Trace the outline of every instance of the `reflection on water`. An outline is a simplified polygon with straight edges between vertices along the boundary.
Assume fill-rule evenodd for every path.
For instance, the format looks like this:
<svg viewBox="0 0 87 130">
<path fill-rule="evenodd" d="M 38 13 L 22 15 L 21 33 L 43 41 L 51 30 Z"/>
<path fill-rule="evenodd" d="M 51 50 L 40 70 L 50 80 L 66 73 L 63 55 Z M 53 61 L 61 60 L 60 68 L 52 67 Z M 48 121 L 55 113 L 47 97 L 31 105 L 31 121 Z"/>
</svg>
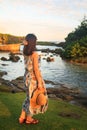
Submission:
<svg viewBox="0 0 87 130">
<path fill-rule="evenodd" d="M 50 62 L 52 63 L 45 62 L 47 61 L 42 62 L 42 70 L 46 70 L 44 71 L 42 71 L 44 76 L 46 77 L 44 78 L 51 80 L 56 82 L 54 83 L 58 83 L 65 84 L 67 87 L 67 84 L 70 88 L 70 86 L 73 87 L 79 87 L 87 89 L 87 67 L 74 65 L 66 62 L 61 59 L 60 56 L 55 57 L 57 56 L 53 57 L 55 58 L 55 62 Z"/>
<path fill-rule="evenodd" d="M 68 63 L 64 61 L 59 57 L 61 56 L 53 56 L 55 60 L 54 62 L 48 62 L 42 58 L 45 58 L 49 55 L 45 54 L 44 54 L 41 59 L 41 68 L 42 74 L 44 79 L 49 80 L 50 80 L 56 83 L 60 83 L 65 85 L 69 87 L 79 87 L 87 91 L 87 66 L 82 66 L 74 65 L 70 63 Z M 8 73 L 8 75 L 3 76 L 4 79 L 11 80 L 16 78 L 20 76 L 23 76 L 24 72 L 24 64 L 23 57 L 24 56 L 20 55 L 21 60 L 16 63 L 9 61 L 1 61 L 0 59 L 0 70 L 7 71 Z M 4 57 L 8 58 L 8 53 L 0 53 L 0 57 L 4 56 Z M 3 64 L 6 64 L 6 66 L 1 65 Z M 49 48 L 47 47 L 45 46 L 45 48 Z M 51 86 L 52 88 L 52 85 L 48 85 Z M 40 48 L 40 46 L 37 47 Z M 55 46 L 54 50 L 56 48 Z M 53 54 L 48 54 L 51 55 Z"/>
</svg>

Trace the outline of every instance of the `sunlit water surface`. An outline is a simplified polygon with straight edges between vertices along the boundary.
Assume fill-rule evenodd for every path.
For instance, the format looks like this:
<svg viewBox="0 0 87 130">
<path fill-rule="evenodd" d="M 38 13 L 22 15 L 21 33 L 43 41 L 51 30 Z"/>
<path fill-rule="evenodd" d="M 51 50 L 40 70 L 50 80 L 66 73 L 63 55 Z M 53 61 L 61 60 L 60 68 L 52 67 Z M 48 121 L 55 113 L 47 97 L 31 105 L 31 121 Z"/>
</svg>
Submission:
<svg viewBox="0 0 87 130">
<path fill-rule="evenodd" d="M 43 59 L 53 54 L 49 53 L 51 54 L 42 53 L 41 62 L 41 66 L 40 68 L 44 79 L 53 81 L 53 82 L 57 84 L 57 85 L 54 86 L 57 87 L 58 87 L 58 84 L 62 84 L 69 87 L 78 87 L 84 91 L 87 92 L 87 66 L 83 65 L 84 66 L 80 65 L 75 65 L 64 61 L 64 59 L 63 61 L 59 55 L 57 56 L 53 56 L 54 58 L 54 62 L 48 62 L 45 60 Z M 7 80 L 11 80 L 24 75 L 24 60 L 22 55 L 18 55 L 20 56 L 20 61 L 19 61 L 16 63 L 9 61 L 1 61 L 0 59 L 0 71 L 5 71 L 9 74 L 3 76 L 3 78 Z M 53 46 L 39 46 L 38 44 L 37 48 L 40 49 L 47 49 L 45 48 L 54 49 L 58 47 Z M 3 57 L 9 58 L 7 57 L 9 57 L 9 53 L 7 52 L 3 52 L 1 53 L 0 51 L 0 58 Z M 46 86 L 48 87 L 55 87 L 51 84 L 50 84 L 48 85 Z M 5 66 L 3 65 L 4 63 L 5 65 Z M 22 51 L 22 46 L 21 49 Z M 37 52 L 40 53 L 42 52 Z"/>
</svg>

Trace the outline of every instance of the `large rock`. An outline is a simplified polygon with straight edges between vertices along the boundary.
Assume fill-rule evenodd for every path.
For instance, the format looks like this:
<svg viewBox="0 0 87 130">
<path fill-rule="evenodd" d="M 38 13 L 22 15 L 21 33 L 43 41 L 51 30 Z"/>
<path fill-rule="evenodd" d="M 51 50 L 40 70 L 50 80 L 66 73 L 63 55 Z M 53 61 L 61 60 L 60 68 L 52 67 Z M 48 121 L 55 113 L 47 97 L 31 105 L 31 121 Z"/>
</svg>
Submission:
<svg viewBox="0 0 87 130">
<path fill-rule="evenodd" d="M 54 58 L 52 57 L 47 57 L 46 61 L 47 59 L 47 62 L 53 62 L 54 60 Z"/>
<path fill-rule="evenodd" d="M 2 75 L 7 75 L 7 72 L 5 71 L 0 71 L 0 77 L 4 76 Z"/>
<path fill-rule="evenodd" d="M 59 54 L 60 56 L 63 50 L 59 48 L 54 49 L 56 50 L 50 50 L 49 48 L 47 49 L 41 49 L 41 52 L 50 53 Z"/>
<path fill-rule="evenodd" d="M 57 99 L 60 100 L 64 100 L 69 102 L 72 101 L 76 101 L 78 106 L 78 104 L 79 104 L 83 106 L 87 107 L 87 95 L 84 95 L 80 90 L 76 88 L 72 88 L 64 87 L 64 85 L 59 85 L 62 87 L 57 88 L 59 87 L 53 88 L 47 88 L 47 93 L 49 98 Z M 23 92 L 25 91 L 24 84 L 23 76 L 20 76 L 22 77 L 18 77 L 17 79 L 11 81 L 5 80 L 1 78 L 0 79 L 0 91 L 11 92 L 13 93 L 18 92 Z M 51 81 L 46 81 L 45 79 L 45 83 L 49 84 L 50 83 L 55 85 L 55 83 Z"/>
<path fill-rule="evenodd" d="M 1 60 L 3 61 L 7 61 L 9 60 L 5 57 L 1 57 Z"/>
<path fill-rule="evenodd" d="M 16 54 L 10 53 L 9 57 L 9 61 L 10 60 L 13 62 L 18 62 L 20 59 L 20 57 L 15 55 Z"/>
<path fill-rule="evenodd" d="M 23 92 L 25 90 L 20 87 L 20 85 L 19 87 L 17 83 L 6 80 L 5 80 L 1 78 L 0 79 L 0 92 L 10 92 L 14 93 L 19 92 Z M 20 83 L 19 82 L 19 84 L 20 84 Z"/>
</svg>

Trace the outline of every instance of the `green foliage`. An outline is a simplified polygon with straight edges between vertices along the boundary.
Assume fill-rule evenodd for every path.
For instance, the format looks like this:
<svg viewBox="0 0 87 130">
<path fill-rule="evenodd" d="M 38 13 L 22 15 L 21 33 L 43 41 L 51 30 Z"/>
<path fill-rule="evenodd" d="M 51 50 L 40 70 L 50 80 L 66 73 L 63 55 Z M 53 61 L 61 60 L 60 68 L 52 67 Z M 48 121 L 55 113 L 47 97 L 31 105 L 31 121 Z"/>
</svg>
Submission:
<svg viewBox="0 0 87 130">
<path fill-rule="evenodd" d="M 83 38 L 83 37 L 87 37 L 87 20 L 85 16 L 81 23 L 79 27 L 78 25 L 78 28 L 74 29 L 76 30 L 68 34 L 69 35 L 65 38 L 66 42 L 67 45 L 73 43 L 71 42 L 77 41 Z"/>
<path fill-rule="evenodd" d="M 68 34 L 68 36 L 64 39 L 66 40 L 65 51 L 63 53 L 63 57 L 72 59 L 72 58 L 87 57 L 87 20 L 85 16 L 83 20 L 84 21 L 82 21 L 80 26 L 77 27 L 79 28 L 74 29 L 76 30 L 72 32 Z"/>
<path fill-rule="evenodd" d="M 71 53 L 71 57 L 74 58 L 82 57 L 85 56 L 83 57 L 87 56 L 87 48 L 83 46 L 79 46 L 81 45 L 78 43 L 76 43 L 73 47 L 72 45 Z"/>
</svg>

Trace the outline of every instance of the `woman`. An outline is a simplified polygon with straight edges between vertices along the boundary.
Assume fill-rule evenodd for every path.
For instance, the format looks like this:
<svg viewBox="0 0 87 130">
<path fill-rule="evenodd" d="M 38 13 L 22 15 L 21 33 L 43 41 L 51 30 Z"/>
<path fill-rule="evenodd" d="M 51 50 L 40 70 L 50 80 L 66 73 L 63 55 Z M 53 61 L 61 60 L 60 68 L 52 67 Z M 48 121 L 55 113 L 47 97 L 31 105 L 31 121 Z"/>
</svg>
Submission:
<svg viewBox="0 0 87 130">
<path fill-rule="evenodd" d="M 24 46 L 23 52 L 24 56 L 25 70 L 24 79 L 26 94 L 26 98 L 24 102 L 22 107 L 22 111 L 20 116 L 19 119 L 19 123 L 23 123 L 26 122 L 28 124 L 37 124 L 39 121 L 33 118 L 32 116 L 39 113 L 44 113 L 47 109 L 48 104 L 47 99 L 47 95 L 44 81 L 42 77 L 41 73 L 39 69 L 39 62 L 40 60 L 37 52 L 36 51 L 36 43 L 37 39 L 35 35 L 33 34 L 28 34 L 25 38 L 24 42 L 23 40 Z M 45 94 L 41 94 L 42 90 L 44 93 Z M 37 99 L 38 103 L 36 101 Z M 38 97 L 37 95 L 38 93 Z"/>
</svg>

